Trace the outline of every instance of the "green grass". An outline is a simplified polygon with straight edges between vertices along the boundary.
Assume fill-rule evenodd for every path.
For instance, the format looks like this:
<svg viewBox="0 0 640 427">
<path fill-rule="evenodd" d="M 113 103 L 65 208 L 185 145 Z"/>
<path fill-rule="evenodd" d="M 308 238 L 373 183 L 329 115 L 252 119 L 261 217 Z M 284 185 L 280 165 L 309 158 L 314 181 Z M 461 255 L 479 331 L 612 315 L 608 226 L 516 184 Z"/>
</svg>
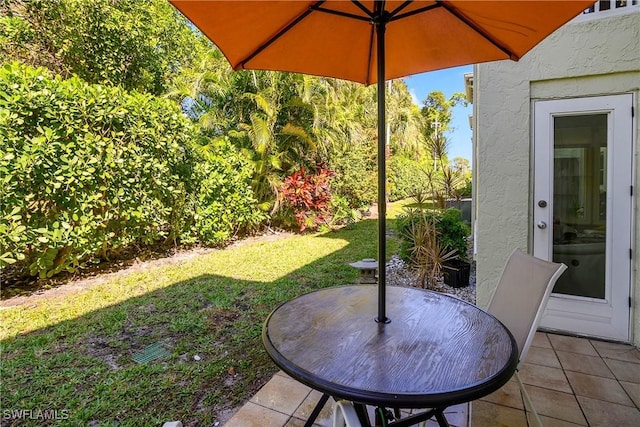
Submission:
<svg viewBox="0 0 640 427">
<path fill-rule="evenodd" d="M 214 425 L 221 411 L 239 405 L 266 382 L 277 369 L 260 344 L 262 324 L 268 313 L 281 303 L 298 295 L 324 287 L 354 283 L 359 273 L 347 263 L 376 255 L 377 220 L 366 220 L 340 231 L 282 238 L 271 242 L 241 245 L 173 264 L 113 275 L 107 281 L 70 295 L 37 300 L 34 304 L 0 310 L 1 396 L 3 410 L 57 410 L 69 415 L 64 425 L 160 425 L 163 421 L 180 420 L 189 425 Z M 156 342 L 170 349 L 170 356 L 140 365 L 133 360 L 133 356 Z M 391 238 L 387 256 L 397 251 L 397 242 Z M 40 425 L 42 421 L 27 421 L 23 425 Z M 392 203 L 389 217 L 394 216 L 395 208 Z"/>
<path fill-rule="evenodd" d="M 412 199 L 406 199 L 387 204 L 387 218 L 392 221 L 389 221 L 391 224 L 395 218 L 402 213 L 405 207 L 412 207 L 417 206 Z"/>
</svg>

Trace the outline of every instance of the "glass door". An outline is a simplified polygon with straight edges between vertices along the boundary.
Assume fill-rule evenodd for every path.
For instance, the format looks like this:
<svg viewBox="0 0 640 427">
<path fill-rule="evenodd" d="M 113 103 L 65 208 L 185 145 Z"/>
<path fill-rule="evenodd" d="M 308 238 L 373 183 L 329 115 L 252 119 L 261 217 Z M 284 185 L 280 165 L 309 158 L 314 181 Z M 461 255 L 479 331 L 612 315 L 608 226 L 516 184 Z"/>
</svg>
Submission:
<svg viewBox="0 0 640 427">
<path fill-rule="evenodd" d="M 607 180 L 607 126 L 608 114 L 601 113 L 570 116 L 557 116 L 553 118 L 554 137 L 553 160 L 553 232 L 552 261 L 565 263 L 569 268 L 559 279 L 554 289 L 553 293 L 600 299 L 605 299 L 605 271 Z"/>
<path fill-rule="evenodd" d="M 631 268 L 632 134 L 631 95 L 612 96 L 544 101 L 537 101 L 534 106 L 534 163 L 533 238 L 534 256 L 566 264 L 569 269 L 558 279 L 540 326 L 550 329 L 597 337 L 629 341 Z"/>
</svg>

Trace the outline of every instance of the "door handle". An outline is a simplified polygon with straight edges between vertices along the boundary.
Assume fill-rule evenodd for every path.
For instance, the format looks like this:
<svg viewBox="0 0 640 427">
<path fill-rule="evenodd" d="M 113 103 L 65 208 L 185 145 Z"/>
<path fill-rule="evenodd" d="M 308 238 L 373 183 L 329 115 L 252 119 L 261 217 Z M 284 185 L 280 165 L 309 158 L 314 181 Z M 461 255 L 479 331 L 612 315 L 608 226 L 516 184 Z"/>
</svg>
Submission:
<svg viewBox="0 0 640 427">
<path fill-rule="evenodd" d="M 540 229 L 546 229 L 547 227 L 547 226 L 546 222 L 542 221 L 540 221 L 539 223 L 538 221 L 537 227 Z"/>
</svg>

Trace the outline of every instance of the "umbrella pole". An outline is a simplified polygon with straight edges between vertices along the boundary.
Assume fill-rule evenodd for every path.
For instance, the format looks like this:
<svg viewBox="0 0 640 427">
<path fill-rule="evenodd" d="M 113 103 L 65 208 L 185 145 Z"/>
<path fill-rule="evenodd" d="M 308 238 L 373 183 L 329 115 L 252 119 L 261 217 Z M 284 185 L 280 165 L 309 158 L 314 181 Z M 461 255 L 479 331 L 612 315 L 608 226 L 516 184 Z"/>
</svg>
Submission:
<svg viewBox="0 0 640 427">
<path fill-rule="evenodd" d="M 386 24 L 385 19 L 381 16 L 375 23 L 377 42 L 377 69 L 378 109 L 378 141 L 377 145 L 378 149 L 378 316 L 375 322 L 382 323 L 388 323 L 391 321 L 386 316 L 386 208 L 386 135 L 385 92 L 386 88 L 385 81 L 385 36 Z"/>
</svg>

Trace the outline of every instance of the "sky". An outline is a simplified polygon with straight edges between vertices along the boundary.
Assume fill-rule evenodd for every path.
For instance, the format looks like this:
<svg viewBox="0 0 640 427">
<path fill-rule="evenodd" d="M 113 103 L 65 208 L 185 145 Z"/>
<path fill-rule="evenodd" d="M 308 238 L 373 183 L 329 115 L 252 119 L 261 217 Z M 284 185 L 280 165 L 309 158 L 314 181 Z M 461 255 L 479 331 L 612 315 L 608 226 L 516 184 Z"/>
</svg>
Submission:
<svg viewBox="0 0 640 427">
<path fill-rule="evenodd" d="M 472 66 L 467 66 L 459 67 L 419 74 L 404 78 L 415 103 L 422 107 L 422 101 L 427 97 L 430 92 L 437 91 L 443 92 L 446 98 L 450 98 L 455 92 L 465 92 L 464 78 L 463 74 L 472 72 Z M 450 125 L 450 131 L 444 135 L 450 140 L 448 156 L 450 160 L 457 157 L 467 158 L 471 163 L 472 159 L 472 132 L 470 128 L 468 116 L 472 114 L 472 105 L 470 104 L 466 107 L 460 106 L 453 108 L 453 116 Z"/>
</svg>

